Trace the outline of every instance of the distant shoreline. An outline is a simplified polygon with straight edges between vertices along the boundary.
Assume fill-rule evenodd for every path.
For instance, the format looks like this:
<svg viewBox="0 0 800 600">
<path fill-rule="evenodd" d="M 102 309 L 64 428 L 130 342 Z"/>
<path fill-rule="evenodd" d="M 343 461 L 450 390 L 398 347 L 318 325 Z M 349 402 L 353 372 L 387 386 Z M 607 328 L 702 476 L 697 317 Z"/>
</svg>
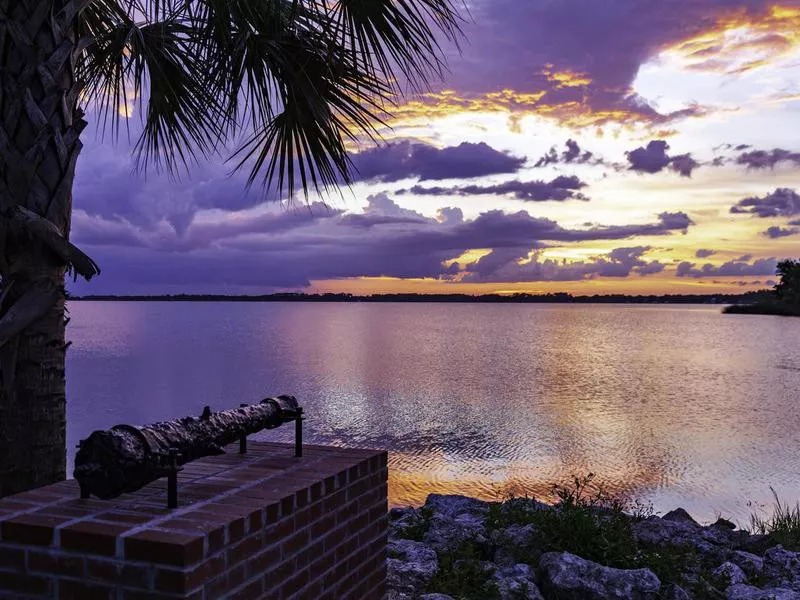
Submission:
<svg viewBox="0 0 800 600">
<path fill-rule="evenodd" d="M 744 294 L 721 294 L 687 295 L 674 294 L 660 295 L 613 295 L 574 296 L 566 293 L 537 295 L 527 294 L 501 295 L 497 294 L 481 295 L 449 294 L 382 294 L 363 296 L 344 294 L 281 294 L 259 295 L 210 295 L 190 294 L 168 295 L 97 295 L 69 297 L 70 301 L 139 302 L 294 302 L 327 303 L 475 303 L 510 304 L 556 303 L 561 304 L 693 304 L 736 305 L 751 305 L 762 299 L 765 292 L 749 292 Z"/>
<path fill-rule="evenodd" d="M 760 303 L 732 305 L 725 308 L 723 312 L 727 314 L 767 315 L 796 317 L 800 316 L 800 308 L 776 302 L 758 302 Z"/>
</svg>

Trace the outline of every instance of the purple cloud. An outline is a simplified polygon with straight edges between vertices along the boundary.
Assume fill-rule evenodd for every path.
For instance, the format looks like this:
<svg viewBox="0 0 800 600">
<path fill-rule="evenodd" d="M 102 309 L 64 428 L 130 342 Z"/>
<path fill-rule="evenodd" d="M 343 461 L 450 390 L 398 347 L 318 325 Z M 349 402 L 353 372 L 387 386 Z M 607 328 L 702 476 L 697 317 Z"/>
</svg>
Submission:
<svg viewBox="0 0 800 600">
<path fill-rule="evenodd" d="M 737 164 L 746 166 L 749 169 L 774 169 L 780 162 L 791 162 L 796 165 L 800 165 L 800 153 L 777 148 L 770 151 L 761 150 L 757 150 L 744 153 L 735 160 Z"/>
<path fill-rule="evenodd" d="M 671 0 L 655 3 L 643 3 L 639 0 L 621 0 L 612 3 L 587 0 L 564 0 L 544 2 L 521 2 L 517 0 L 477 0 L 469 4 L 472 22 L 466 29 L 467 44 L 461 57 L 454 52 L 450 62 L 453 74 L 446 85 L 464 96 L 473 97 L 509 89 L 531 95 L 517 100 L 528 108 L 540 108 L 542 114 L 579 124 L 637 120 L 650 123 L 660 123 L 697 114 L 703 110 L 695 106 L 669 113 L 662 113 L 633 92 L 632 85 L 641 67 L 665 48 L 710 30 L 718 20 L 734 12 L 741 18 L 765 16 L 770 6 L 768 0 L 699 0 L 690 2 Z"/>
<path fill-rule="evenodd" d="M 593 152 L 582 150 L 576 141 L 570 139 L 565 143 L 566 149 L 559 154 L 555 146 L 551 147 L 549 151 L 536 162 L 535 167 L 542 167 L 554 164 L 559 164 L 563 163 L 570 164 L 585 164 L 593 160 Z M 599 158 L 592 162 L 598 163 L 602 162 Z"/>
<path fill-rule="evenodd" d="M 676 277 L 682 277 L 699 278 L 729 276 L 737 276 L 741 277 L 754 276 L 774 275 L 777 267 L 777 258 L 768 258 L 758 259 L 751 263 L 747 262 L 748 257 L 740 257 L 742 258 L 727 262 L 719 266 L 715 266 L 709 263 L 705 264 L 700 268 L 696 268 L 695 263 L 687 262 L 683 262 L 678 265 L 676 271 Z"/>
<path fill-rule="evenodd" d="M 694 255 L 698 258 L 707 258 L 715 254 L 716 252 L 715 250 L 705 249 L 698 249 Z"/>
<path fill-rule="evenodd" d="M 668 155 L 669 146 L 665 140 L 652 140 L 644 147 L 640 147 L 626 153 L 627 158 L 630 164 L 630 170 L 652 174 L 660 172 L 669 166 L 674 171 L 685 177 L 691 177 L 693 171 L 700 164 L 692 158 L 691 154 L 684 154 L 672 157 Z"/>
<path fill-rule="evenodd" d="M 419 142 L 402 141 L 389 143 L 357 154 L 352 156 L 357 180 L 391 182 L 407 178 L 417 178 L 421 180 L 463 179 L 489 175 L 514 173 L 520 170 L 525 162 L 525 158 L 520 158 L 494 149 L 485 143 L 472 143 L 464 142 L 457 146 L 439 148 Z"/>
<path fill-rule="evenodd" d="M 575 192 L 588 185 L 575 176 L 559 176 L 549 182 L 539 180 L 523 182 L 517 180 L 493 185 L 477 185 L 442 187 L 428 187 L 417 185 L 411 188 L 406 192 L 418 195 L 447 196 L 470 196 L 486 194 L 499 195 L 513 194 L 516 199 L 527 201 L 562 201 L 573 199 L 589 201 L 582 193 Z M 407 190 L 402 190 L 398 193 L 405 193 Z"/>
<path fill-rule="evenodd" d="M 800 231 L 800 229 L 794 228 L 785 228 L 778 226 L 771 226 L 761 234 L 772 239 L 777 239 L 779 238 L 797 235 Z"/>
<path fill-rule="evenodd" d="M 657 261 L 648 261 L 641 258 L 653 248 L 646 246 L 617 248 L 605 255 L 583 261 L 567 262 L 550 259 L 541 260 L 537 253 L 533 256 L 533 260 L 520 264 L 520 260 L 527 257 L 532 251 L 528 248 L 509 248 L 495 250 L 477 261 L 466 266 L 467 275 L 463 281 L 476 282 L 556 281 L 573 281 L 591 279 L 596 277 L 619 278 L 629 277 L 632 273 L 641 276 L 646 276 L 664 271 L 666 265 Z"/>
<path fill-rule="evenodd" d="M 554 243 L 669 235 L 685 229 L 692 223 L 685 213 L 662 213 L 655 222 L 631 225 L 594 226 L 578 229 L 566 228 L 549 219 L 533 217 L 526 212 L 506 213 L 498 210 L 486 212 L 473 219 L 465 219 L 461 210 L 451 207 L 440 209 L 435 219 L 401 207 L 383 193 L 371 196 L 364 214 L 345 214 L 316 207 L 285 212 L 251 210 L 228 214 L 220 220 L 196 219 L 181 233 L 164 222 L 142 228 L 120 219 L 106 219 L 76 211 L 75 242 L 84 245 L 104 265 L 104 278 L 95 285 L 75 284 L 76 293 L 123 292 L 147 285 L 160 291 L 191 290 L 302 288 L 315 280 L 374 276 L 451 279 L 459 267 L 443 266 L 473 248 L 489 248 L 507 255 L 523 255 Z M 622 265 L 630 264 L 632 273 L 656 272 L 657 265 L 635 263 L 636 256 L 612 253 L 594 271 L 599 276 L 624 270 Z"/>
<path fill-rule="evenodd" d="M 740 201 L 730 209 L 730 212 L 736 214 L 749 214 L 754 215 L 760 218 L 767 218 L 785 216 L 794 216 L 800 214 L 800 196 L 793 189 L 783 188 L 778 188 L 773 192 L 762 197 L 749 197 Z"/>
</svg>

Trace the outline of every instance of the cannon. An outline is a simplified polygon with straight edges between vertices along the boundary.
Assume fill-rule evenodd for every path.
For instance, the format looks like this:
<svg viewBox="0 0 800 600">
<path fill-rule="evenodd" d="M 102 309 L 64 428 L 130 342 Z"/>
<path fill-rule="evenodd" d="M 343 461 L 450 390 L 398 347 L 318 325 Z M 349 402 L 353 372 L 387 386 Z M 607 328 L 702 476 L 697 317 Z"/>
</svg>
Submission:
<svg viewBox="0 0 800 600">
<path fill-rule="evenodd" d="M 250 405 L 243 404 L 239 408 L 214 413 L 207 406 L 199 417 L 186 417 L 139 427 L 128 425 L 118 425 L 108 430 L 96 431 L 79 443 L 75 459 L 74 476 L 80 487 L 82 499 L 93 495 L 106 501 L 137 490 L 164 476 L 168 476 L 168 507 L 177 507 L 177 473 L 182 465 L 201 458 L 225 453 L 221 448 L 238 440 L 240 453 L 246 453 L 246 436 L 263 430 L 276 428 L 287 422 L 296 421 L 296 439 L 295 456 L 302 457 L 302 429 L 303 411 L 293 396 L 282 395 Z"/>
</svg>

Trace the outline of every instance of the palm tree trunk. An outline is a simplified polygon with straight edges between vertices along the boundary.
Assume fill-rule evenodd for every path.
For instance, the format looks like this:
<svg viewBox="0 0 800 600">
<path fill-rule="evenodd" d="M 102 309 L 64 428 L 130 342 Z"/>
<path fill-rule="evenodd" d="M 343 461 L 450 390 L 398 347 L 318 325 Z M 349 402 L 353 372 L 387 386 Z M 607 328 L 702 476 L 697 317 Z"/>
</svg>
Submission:
<svg viewBox="0 0 800 600">
<path fill-rule="evenodd" d="M 0 0 L 0 497 L 65 479 L 65 356 L 64 275 L 70 264 L 64 250 L 68 245 L 75 164 L 82 145 L 78 138 L 85 125 L 77 103 L 79 90 L 74 74 L 76 48 L 74 21 L 78 0 Z"/>
</svg>

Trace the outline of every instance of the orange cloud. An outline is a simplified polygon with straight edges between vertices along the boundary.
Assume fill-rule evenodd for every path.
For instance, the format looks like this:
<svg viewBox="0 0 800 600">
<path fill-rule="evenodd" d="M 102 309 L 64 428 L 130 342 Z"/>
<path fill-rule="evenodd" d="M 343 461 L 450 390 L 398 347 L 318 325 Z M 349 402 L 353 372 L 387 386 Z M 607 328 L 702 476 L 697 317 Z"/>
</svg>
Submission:
<svg viewBox="0 0 800 600">
<path fill-rule="evenodd" d="M 793 52 L 800 44 L 800 9 L 777 5 L 758 18 L 743 11 L 734 11 L 720 18 L 711 29 L 663 49 L 663 55 L 678 61 L 681 66 L 691 70 L 708 71 L 734 75 L 751 71 L 769 65 Z"/>
</svg>

